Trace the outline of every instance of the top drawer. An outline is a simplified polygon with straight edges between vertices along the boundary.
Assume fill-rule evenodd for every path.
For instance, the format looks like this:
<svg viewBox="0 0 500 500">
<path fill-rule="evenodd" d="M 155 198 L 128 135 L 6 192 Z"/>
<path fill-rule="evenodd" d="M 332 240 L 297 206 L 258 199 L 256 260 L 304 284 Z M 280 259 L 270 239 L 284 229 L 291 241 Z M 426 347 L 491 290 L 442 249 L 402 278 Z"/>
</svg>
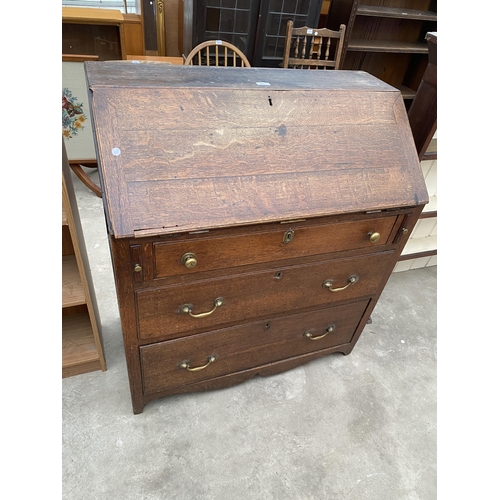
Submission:
<svg viewBox="0 0 500 500">
<path fill-rule="evenodd" d="M 266 231 L 222 237 L 207 237 L 171 242 L 159 242 L 154 244 L 154 277 L 159 278 L 275 261 L 348 250 L 382 246 L 386 244 L 398 216 L 386 216 L 362 220 L 341 222 L 329 224 L 301 225 L 293 227 L 292 223 Z"/>
</svg>

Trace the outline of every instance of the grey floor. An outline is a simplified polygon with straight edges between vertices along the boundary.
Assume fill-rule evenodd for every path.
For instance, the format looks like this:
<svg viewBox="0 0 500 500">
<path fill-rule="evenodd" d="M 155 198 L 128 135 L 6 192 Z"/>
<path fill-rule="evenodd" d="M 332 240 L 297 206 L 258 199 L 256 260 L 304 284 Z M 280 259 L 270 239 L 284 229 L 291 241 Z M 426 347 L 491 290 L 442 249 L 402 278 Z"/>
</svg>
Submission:
<svg viewBox="0 0 500 500">
<path fill-rule="evenodd" d="M 164 499 L 195 500 L 337 499 L 382 500 L 429 500 L 437 497 L 436 418 L 436 267 L 393 273 L 372 316 L 373 323 L 367 326 L 350 356 L 332 355 L 280 375 L 253 379 L 233 388 L 210 392 L 167 397 L 148 404 L 142 414 L 133 416 L 129 392 L 126 365 L 101 200 L 75 179 L 75 185 L 102 325 L 107 370 L 62 379 L 62 487 L 64 500 Z"/>
</svg>

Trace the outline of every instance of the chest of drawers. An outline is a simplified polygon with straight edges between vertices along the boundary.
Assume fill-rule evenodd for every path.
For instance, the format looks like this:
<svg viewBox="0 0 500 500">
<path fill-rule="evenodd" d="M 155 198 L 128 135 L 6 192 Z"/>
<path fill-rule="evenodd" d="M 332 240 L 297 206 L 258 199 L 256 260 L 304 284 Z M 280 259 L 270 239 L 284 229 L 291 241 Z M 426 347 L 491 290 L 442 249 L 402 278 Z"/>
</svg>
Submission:
<svg viewBox="0 0 500 500">
<path fill-rule="evenodd" d="M 271 375 L 334 352 L 351 353 L 428 198 L 400 92 L 364 72 L 136 65 L 124 62 L 88 62 L 86 68 L 97 153 L 134 413 L 140 413 L 149 401 L 171 394 L 227 387 L 257 375 Z"/>
</svg>

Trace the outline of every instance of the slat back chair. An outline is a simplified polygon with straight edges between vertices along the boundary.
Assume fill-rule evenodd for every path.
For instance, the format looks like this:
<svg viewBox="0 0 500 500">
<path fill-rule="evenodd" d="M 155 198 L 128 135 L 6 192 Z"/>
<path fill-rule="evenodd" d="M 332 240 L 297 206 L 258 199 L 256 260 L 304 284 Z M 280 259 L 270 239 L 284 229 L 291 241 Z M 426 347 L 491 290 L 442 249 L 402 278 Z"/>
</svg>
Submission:
<svg viewBox="0 0 500 500">
<path fill-rule="evenodd" d="M 221 40 L 209 40 L 201 43 L 194 48 L 186 58 L 184 65 L 224 66 L 241 67 L 251 67 L 250 63 L 245 55 L 239 48 L 228 42 Z"/>
<path fill-rule="evenodd" d="M 317 69 L 321 68 L 326 69 L 339 69 L 346 28 L 345 24 L 341 24 L 339 30 L 335 31 L 324 28 L 318 29 L 306 27 L 293 28 L 293 21 L 289 20 L 287 24 L 285 43 L 283 57 L 283 68 Z M 334 59 L 330 59 L 330 54 L 336 53 Z"/>
</svg>

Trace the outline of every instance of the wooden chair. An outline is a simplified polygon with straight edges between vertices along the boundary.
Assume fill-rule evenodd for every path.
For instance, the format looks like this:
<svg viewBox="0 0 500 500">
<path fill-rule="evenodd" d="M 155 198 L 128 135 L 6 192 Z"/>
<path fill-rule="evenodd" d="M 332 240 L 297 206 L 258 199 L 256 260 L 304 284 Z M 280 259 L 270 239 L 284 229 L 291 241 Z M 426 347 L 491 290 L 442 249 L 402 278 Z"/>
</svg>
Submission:
<svg viewBox="0 0 500 500">
<path fill-rule="evenodd" d="M 186 58 L 184 65 L 214 66 L 251 67 L 250 63 L 244 53 L 231 43 L 221 40 L 209 40 L 201 43 L 192 50 Z"/>
<path fill-rule="evenodd" d="M 100 186 L 94 183 L 83 169 L 82 167 L 97 169 L 97 160 L 92 159 L 90 160 L 68 160 L 70 168 L 72 169 L 75 174 L 83 183 L 86 186 L 99 197 L 102 198 L 102 190 Z"/>
<path fill-rule="evenodd" d="M 321 68 L 338 70 L 339 69 L 346 28 L 345 24 L 340 25 L 339 31 L 330 30 L 326 28 L 318 29 L 306 27 L 297 28 L 293 28 L 293 21 L 289 20 L 287 24 L 285 43 L 283 57 L 283 68 L 317 69 Z M 335 58 L 330 60 L 330 55 L 335 49 Z M 332 45 L 332 39 L 336 45 L 336 50 Z"/>
</svg>

